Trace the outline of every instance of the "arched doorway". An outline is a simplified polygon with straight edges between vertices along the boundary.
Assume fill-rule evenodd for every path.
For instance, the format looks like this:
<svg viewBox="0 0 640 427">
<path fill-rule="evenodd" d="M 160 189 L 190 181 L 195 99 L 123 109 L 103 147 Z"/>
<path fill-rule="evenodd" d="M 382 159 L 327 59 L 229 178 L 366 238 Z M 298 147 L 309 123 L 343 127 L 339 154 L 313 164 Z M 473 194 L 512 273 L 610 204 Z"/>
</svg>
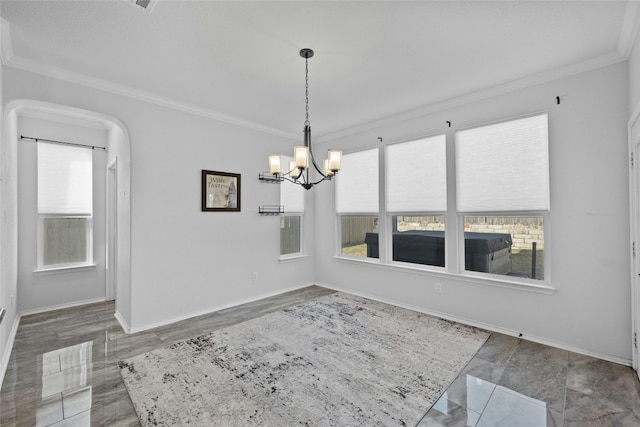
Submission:
<svg viewBox="0 0 640 427">
<path fill-rule="evenodd" d="M 2 153 L 6 176 L 11 177 L 3 184 L 2 205 L 10 209 L 9 217 L 16 219 L 5 222 L 3 233 L 13 237 L 8 245 L 13 246 L 14 251 L 3 251 L 2 258 L 3 269 L 8 269 L 14 277 L 18 277 L 18 259 L 9 255 L 18 253 L 17 241 L 21 238 L 18 234 L 17 208 L 20 195 L 18 187 L 19 163 L 18 152 L 20 121 L 25 117 L 50 123 L 60 123 L 60 129 L 78 129 L 79 134 L 88 129 L 99 129 L 104 135 L 104 145 L 107 158 L 103 161 L 109 166 L 103 178 L 108 186 L 102 205 L 107 207 L 101 214 L 106 217 L 105 260 L 107 275 L 104 285 L 103 299 L 116 298 L 115 314 L 119 321 L 126 324 L 130 321 L 131 282 L 129 257 L 130 253 L 130 152 L 130 142 L 126 126 L 116 118 L 103 114 L 66 106 L 31 100 L 14 100 L 5 107 L 5 130 L 2 145 Z M 38 307 L 27 307 L 27 311 L 37 311 Z M 70 305 L 83 301 L 64 301 Z M 52 306 L 63 305 L 58 300 Z M 19 300 L 17 305 L 20 312 L 21 305 Z M 16 288 L 16 298 L 20 295 Z M 41 309 L 48 309 L 46 305 Z"/>
</svg>

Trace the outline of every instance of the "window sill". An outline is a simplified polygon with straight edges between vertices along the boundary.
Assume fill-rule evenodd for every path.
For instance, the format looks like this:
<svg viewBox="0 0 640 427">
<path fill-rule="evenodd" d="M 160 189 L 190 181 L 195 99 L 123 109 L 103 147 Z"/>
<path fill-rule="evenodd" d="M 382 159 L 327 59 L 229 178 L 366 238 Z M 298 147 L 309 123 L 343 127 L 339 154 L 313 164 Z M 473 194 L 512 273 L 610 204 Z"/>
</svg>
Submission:
<svg viewBox="0 0 640 427">
<path fill-rule="evenodd" d="M 425 267 L 415 266 L 405 263 L 398 263 L 386 264 L 380 263 L 378 259 L 373 259 L 369 258 L 363 259 L 336 255 L 333 258 L 341 262 L 352 263 L 371 266 L 384 269 L 431 276 L 438 277 L 450 280 L 455 280 L 490 286 L 494 286 L 531 292 L 546 294 L 555 294 L 556 288 L 544 283 L 537 284 L 523 281 L 515 280 L 510 276 L 504 276 L 504 278 L 482 274 L 473 274 L 473 272 L 455 273 L 447 272 L 444 268 L 424 266 Z"/>
<path fill-rule="evenodd" d="M 309 257 L 309 255 L 303 254 L 295 254 L 293 255 L 286 256 L 282 256 L 278 259 L 280 263 L 286 263 L 291 262 L 300 261 Z"/>
<path fill-rule="evenodd" d="M 67 266 L 51 267 L 49 268 L 45 267 L 37 269 L 33 271 L 34 275 L 39 275 L 58 274 L 74 272 L 93 270 L 96 268 L 96 264 L 90 263 L 92 264 L 87 264 Z"/>
</svg>

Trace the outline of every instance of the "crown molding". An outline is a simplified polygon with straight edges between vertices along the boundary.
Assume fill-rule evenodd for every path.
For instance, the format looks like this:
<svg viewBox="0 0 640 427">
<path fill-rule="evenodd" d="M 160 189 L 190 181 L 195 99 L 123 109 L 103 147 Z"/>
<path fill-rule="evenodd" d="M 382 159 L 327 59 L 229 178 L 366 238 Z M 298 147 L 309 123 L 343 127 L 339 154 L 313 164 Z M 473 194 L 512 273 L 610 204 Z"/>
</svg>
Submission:
<svg viewBox="0 0 640 427">
<path fill-rule="evenodd" d="M 0 60 L 6 65 L 8 60 L 13 56 L 13 52 L 9 22 L 2 18 L 0 18 Z"/>
<path fill-rule="evenodd" d="M 571 65 L 540 73 L 471 93 L 434 103 L 417 109 L 369 122 L 325 135 L 315 139 L 319 143 L 323 143 L 359 133 L 398 123 L 464 105 L 545 83 L 618 63 L 628 59 L 615 52 Z"/>
<path fill-rule="evenodd" d="M 6 66 L 56 79 L 111 93 L 206 118 L 230 124 L 279 137 L 295 140 L 299 139 L 299 135 L 257 123 L 234 116 L 179 101 L 127 86 L 96 78 L 15 55 L 12 47 L 9 22 L 0 17 L 0 29 L 2 38 L 1 49 L 2 62 Z"/>
<path fill-rule="evenodd" d="M 520 79 L 424 106 L 420 108 L 357 125 L 316 137 L 317 143 L 323 143 L 347 136 L 397 123 L 518 90 L 625 61 L 629 57 L 640 23 L 640 2 L 629 1 L 621 29 L 617 52 L 612 53 L 549 71 L 540 73 Z M 4 65 L 18 69 L 119 95 L 168 108 L 276 136 L 293 140 L 300 139 L 298 134 L 270 127 L 234 116 L 179 101 L 123 85 L 96 78 L 18 56 L 13 53 L 9 22 L 0 17 L 0 34 L 2 38 L 0 46 L 0 56 Z"/>
<path fill-rule="evenodd" d="M 626 10 L 620 32 L 617 50 L 624 58 L 628 59 L 631 53 L 640 22 L 640 2 L 634 1 L 628 1 Z"/>
<path fill-rule="evenodd" d="M 299 135 L 269 127 L 237 117 L 179 101 L 123 85 L 107 81 L 27 59 L 14 55 L 5 65 L 21 70 L 38 74 L 95 89 L 115 94 L 179 111 L 242 127 L 263 133 L 295 140 Z"/>
</svg>

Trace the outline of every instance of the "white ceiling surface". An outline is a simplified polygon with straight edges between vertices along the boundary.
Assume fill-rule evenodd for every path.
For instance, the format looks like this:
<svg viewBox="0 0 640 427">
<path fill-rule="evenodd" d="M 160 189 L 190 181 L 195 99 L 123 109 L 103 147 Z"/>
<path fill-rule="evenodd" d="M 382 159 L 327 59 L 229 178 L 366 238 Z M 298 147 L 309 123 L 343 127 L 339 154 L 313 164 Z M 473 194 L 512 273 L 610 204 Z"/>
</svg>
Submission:
<svg viewBox="0 0 640 427">
<path fill-rule="evenodd" d="M 299 55 L 300 48 L 312 47 L 316 55 L 309 60 L 310 100 L 310 119 L 314 136 L 324 137 L 481 90 L 580 63 L 603 59 L 612 62 L 625 58 L 619 47 L 629 35 L 629 9 L 626 1 L 469 1 L 387 1 L 319 1 L 159 1 L 149 13 L 123 0 L 101 1 L 5 1 L 0 2 L 0 15 L 9 23 L 12 54 L 5 64 L 45 64 L 63 74 L 78 76 L 124 91 L 129 90 L 225 118 L 241 121 L 285 135 L 301 135 L 304 119 L 304 60 Z"/>
</svg>

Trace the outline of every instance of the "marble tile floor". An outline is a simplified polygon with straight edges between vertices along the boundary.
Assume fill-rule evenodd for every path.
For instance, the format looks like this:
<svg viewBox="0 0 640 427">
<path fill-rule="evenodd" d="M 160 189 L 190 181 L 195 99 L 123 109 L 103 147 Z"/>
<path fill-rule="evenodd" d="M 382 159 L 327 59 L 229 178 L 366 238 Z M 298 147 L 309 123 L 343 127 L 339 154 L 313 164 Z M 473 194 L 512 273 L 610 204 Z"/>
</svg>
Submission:
<svg viewBox="0 0 640 427">
<path fill-rule="evenodd" d="M 501 426 L 509 427 L 558 426 L 610 427 L 640 426 L 640 386 L 637 375 L 630 367 L 492 332 L 489 339 L 419 423 L 418 427 L 449 426 L 473 426 L 478 427 Z"/>
<path fill-rule="evenodd" d="M 125 334 L 113 316 L 114 303 L 100 303 L 26 316 L 21 319 L 8 367 L 0 392 L 0 426 L 140 426 L 135 411 L 116 366 L 117 361 L 240 322 L 332 292 L 327 289 L 313 286 L 135 334 Z M 640 384 L 631 368 L 500 334 L 494 333 L 428 412 L 416 426 L 504 426 L 511 427 L 544 426 L 640 426 Z"/>
</svg>

